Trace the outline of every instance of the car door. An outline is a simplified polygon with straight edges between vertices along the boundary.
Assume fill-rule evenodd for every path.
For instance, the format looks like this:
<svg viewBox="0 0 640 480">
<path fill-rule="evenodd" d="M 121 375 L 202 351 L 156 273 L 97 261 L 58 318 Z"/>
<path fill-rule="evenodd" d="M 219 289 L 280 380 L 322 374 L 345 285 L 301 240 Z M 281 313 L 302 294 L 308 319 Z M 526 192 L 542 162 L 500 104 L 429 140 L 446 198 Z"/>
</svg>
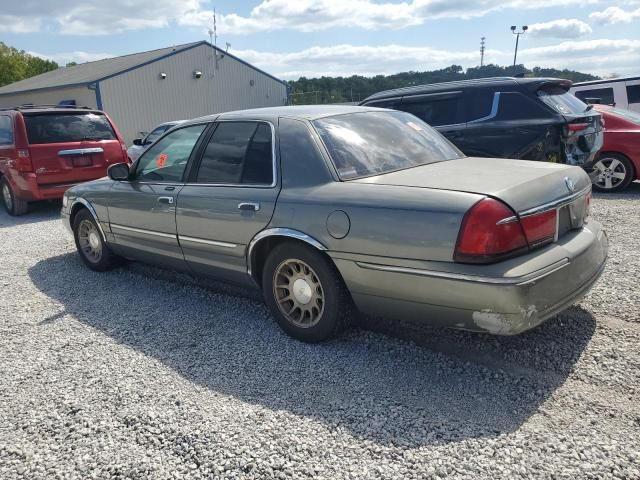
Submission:
<svg viewBox="0 0 640 480">
<path fill-rule="evenodd" d="M 225 280 L 242 282 L 249 281 L 245 256 L 247 245 L 256 234 L 267 226 L 272 216 L 280 187 L 276 166 L 275 129 L 271 123 L 260 121 L 223 121 L 218 123 L 201 149 L 201 155 L 191 171 L 188 182 L 178 194 L 176 220 L 179 239 L 187 263 L 195 272 L 218 277 Z"/>
<path fill-rule="evenodd" d="M 123 256 L 153 263 L 159 263 L 174 268 L 186 268 L 184 258 L 177 239 L 175 215 L 176 198 L 184 184 L 184 175 L 189 161 L 200 137 L 207 128 L 207 123 L 184 127 L 167 134 L 141 155 L 128 181 L 113 182 L 108 209 L 110 227 L 115 239 L 115 249 Z"/>
</svg>

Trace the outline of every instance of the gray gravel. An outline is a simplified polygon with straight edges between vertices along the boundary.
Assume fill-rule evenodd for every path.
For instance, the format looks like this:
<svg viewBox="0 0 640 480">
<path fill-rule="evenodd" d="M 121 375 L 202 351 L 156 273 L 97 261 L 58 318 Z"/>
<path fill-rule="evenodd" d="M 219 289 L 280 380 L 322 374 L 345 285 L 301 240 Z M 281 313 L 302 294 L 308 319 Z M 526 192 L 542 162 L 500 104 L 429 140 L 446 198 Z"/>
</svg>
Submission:
<svg viewBox="0 0 640 480">
<path fill-rule="evenodd" d="M 57 206 L 45 206 L 17 220 L 0 212 L 0 479 L 105 478 L 325 478 L 469 478 L 640 478 L 640 301 L 637 274 L 640 270 L 640 184 L 623 195 L 595 197 L 592 214 L 606 225 L 610 237 L 612 258 L 601 281 L 582 303 L 533 331 L 515 338 L 501 338 L 370 319 L 368 329 L 353 330 L 325 345 L 311 346 L 292 341 L 278 329 L 257 296 L 135 263 L 103 275 L 84 269 L 57 218 Z"/>
</svg>

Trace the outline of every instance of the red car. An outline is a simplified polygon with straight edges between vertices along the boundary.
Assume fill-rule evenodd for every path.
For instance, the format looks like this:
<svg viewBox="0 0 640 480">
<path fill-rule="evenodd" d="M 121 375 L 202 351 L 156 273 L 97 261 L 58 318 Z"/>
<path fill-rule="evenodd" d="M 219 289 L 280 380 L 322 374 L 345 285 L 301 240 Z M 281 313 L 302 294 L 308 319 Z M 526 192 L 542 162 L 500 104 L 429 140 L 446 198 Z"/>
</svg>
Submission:
<svg viewBox="0 0 640 480">
<path fill-rule="evenodd" d="M 65 191 L 75 184 L 103 177 L 111 164 L 127 162 L 126 145 L 120 133 L 109 117 L 102 111 L 80 107 L 52 107 L 24 106 L 0 110 L 0 187 L 5 208 L 10 215 L 19 215 L 27 213 L 29 202 L 62 198 Z"/>
<path fill-rule="evenodd" d="M 604 144 L 594 164 L 594 168 L 597 172 L 593 186 L 599 191 L 620 191 L 628 187 L 631 182 L 640 178 L 640 114 L 629 110 L 620 109 L 604 105 L 594 105 L 594 108 L 602 114 L 604 122 Z"/>
</svg>

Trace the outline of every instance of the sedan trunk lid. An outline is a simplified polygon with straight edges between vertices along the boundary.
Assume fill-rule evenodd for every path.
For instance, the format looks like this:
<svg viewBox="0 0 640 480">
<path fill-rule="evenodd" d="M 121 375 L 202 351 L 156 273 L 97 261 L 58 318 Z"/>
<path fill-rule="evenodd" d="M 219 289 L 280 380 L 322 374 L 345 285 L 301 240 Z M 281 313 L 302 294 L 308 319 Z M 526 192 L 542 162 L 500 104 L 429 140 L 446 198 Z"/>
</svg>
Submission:
<svg viewBox="0 0 640 480">
<path fill-rule="evenodd" d="M 356 182 L 468 192 L 494 197 L 501 200 L 520 213 L 567 198 L 590 187 L 591 183 L 589 177 L 581 168 L 558 164 L 507 159 L 468 157 L 435 163 L 350 181 Z"/>
</svg>

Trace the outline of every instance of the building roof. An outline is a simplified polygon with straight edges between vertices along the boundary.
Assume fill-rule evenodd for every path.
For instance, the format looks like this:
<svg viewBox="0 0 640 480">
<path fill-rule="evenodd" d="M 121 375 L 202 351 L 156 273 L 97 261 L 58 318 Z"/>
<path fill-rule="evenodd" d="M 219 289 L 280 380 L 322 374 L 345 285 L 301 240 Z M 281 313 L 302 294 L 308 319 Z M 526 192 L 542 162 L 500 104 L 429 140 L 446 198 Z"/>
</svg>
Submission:
<svg viewBox="0 0 640 480">
<path fill-rule="evenodd" d="M 565 84 L 570 81 L 553 78 L 527 78 L 505 77 L 491 77 L 485 78 L 445 82 L 414 86 L 388 90 L 376 93 L 368 97 L 361 102 L 361 105 L 373 100 L 397 98 L 404 96 L 433 93 L 453 90 L 457 89 L 476 88 L 492 86 L 522 85 L 534 89 L 541 85 L 550 83 Z"/>
<path fill-rule="evenodd" d="M 0 95 L 61 87 L 85 85 L 111 77 L 141 66 L 201 45 L 208 45 L 213 48 L 217 48 L 205 41 L 199 41 L 170 47 L 89 62 L 69 67 L 63 67 L 1 87 L 0 88 Z M 225 55 L 231 57 L 268 76 L 278 81 L 284 83 L 275 77 L 253 66 L 225 51 Z"/>
</svg>

